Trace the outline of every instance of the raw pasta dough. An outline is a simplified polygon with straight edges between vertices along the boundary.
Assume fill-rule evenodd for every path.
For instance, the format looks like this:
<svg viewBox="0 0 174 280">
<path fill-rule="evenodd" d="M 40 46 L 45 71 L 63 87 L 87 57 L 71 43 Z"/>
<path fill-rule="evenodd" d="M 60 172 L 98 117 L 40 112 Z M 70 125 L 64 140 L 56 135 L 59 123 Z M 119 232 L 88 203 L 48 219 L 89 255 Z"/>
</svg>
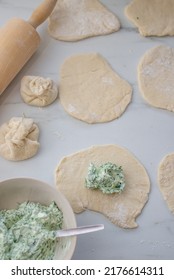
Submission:
<svg viewBox="0 0 174 280">
<path fill-rule="evenodd" d="M 165 156 L 159 165 L 158 172 L 158 177 L 159 187 L 162 194 L 167 204 L 170 211 L 174 214 L 174 154 L 168 154 L 170 155 Z"/>
<path fill-rule="evenodd" d="M 139 29 L 140 34 L 144 36 L 164 36 L 168 35 L 173 36 L 174 34 L 174 1 L 172 0 L 134 0 L 126 7 L 125 12 L 126 15 Z"/>
<path fill-rule="evenodd" d="M 132 93 L 132 89 L 130 85 L 116 74 L 111 68 L 104 58 L 98 54 L 94 53 L 89 54 L 83 54 L 70 57 L 64 63 L 61 69 L 60 78 L 59 94 L 62 105 L 69 114 L 76 118 L 89 123 L 96 123 L 107 122 L 117 118 L 122 115 L 131 100 Z"/>
<path fill-rule="evenodd" d="M 142 95 L 147 102 L 151 105 L 155 107 L 166 109 L 170 111 L 174 111 L 174 53 L 174 49 L 172 48 L 161 45 L 154 48 L 150 50 L 144 55 L 139 64 L 138 69 L 138 75 L 139 85 Z"/>
<path fill-rule="evenodd" d="M 107 34 L 120 30 L 120 25 L 119 21 L 115 15 L 107 10 L 98 0 L 59 0 L 49 19 L 49 23 L 48 30 L 51 36 L 57 39 L 67 41 L 75 41 L 83 39 L 88 37 Z"/>
<path fill-rule="evenodd" d="M 125 228 L 133 228 L 137 227 L 136 218 L 141 212 L 148 199 L 148 194 L 150 190 L 150 185 L 149 178 L 143 165 L 127 150 L 121 147 L 114 145 L 105 145 L 103 146 L 94 146 L 88 149 L 73 154 L 62 159 L 56 169 L 56 184 L 58 189 L 66 196 L 75 212 L 79 213 L 87 209 L 103 213 L 110 221 L 119 226 Z M 91 162 L 97 165 L 108 162 L 111 162 L 122 166 L 125 177 L 126 184 L 123 192 L 112 194 L 104 194 L 99 190 L 93 190 L 85 188 L 85 178 L 87 175 L 88 167 Z"/>
<path fill-rule="evenodd" d="M 25 103 L 29 104 L 30 105 L 43 107 L 48 105 L 55 101 L 58 95 L 58 88 L 54 81 L 48 78 L 45 78 L 37 76 L 24 76 L 21 81 L 21 90 L 20 88 L 21 95 Z"/>
<path fill-rule="evenodd" d="M 39 135 L 39 129 L 32 119 L 28 118 L 12 117 L 8 122 L 3 124 L 0 128 L 0 155 L 5 158 L 5 159 L 14 161 L 18 161 L 30 158 L 34 156 L 37 152 L 39 147 L 38 139 Z"/>
</svg>

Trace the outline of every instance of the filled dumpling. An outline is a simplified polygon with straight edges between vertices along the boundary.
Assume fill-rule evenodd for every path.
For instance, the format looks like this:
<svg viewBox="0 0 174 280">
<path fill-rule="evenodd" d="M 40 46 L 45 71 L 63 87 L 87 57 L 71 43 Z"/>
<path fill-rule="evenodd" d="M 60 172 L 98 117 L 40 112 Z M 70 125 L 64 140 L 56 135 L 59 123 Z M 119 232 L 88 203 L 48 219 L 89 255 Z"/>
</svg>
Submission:
<svg viewBox="0 0 174 280">
<path fill-rule="evenodd" d="M 46 106 L 54 102 L 58 95 L 58 88 L 55 82 L 49 78 L 45 78 L 37 76 L 24 76 L 21 81 L 21 89 L 20 87 L 21 96 L 25 103 L 29 104 L 30 105 L 42 107 Z"/>
<path fill-rule="evenodd" d="M 37 152 L 39 148 L 39 144 L 38 140 L 39 134 L 39 130 L 38 126 L 34 123 L 33 119 L 29 118 L 19 117 L 13 117 L 7 122 L 3 124 L 0 128 L 0 155 L 6 159 L 8 160 L 17 161 L 24 160 L 33 157 Z"/>
</svg>

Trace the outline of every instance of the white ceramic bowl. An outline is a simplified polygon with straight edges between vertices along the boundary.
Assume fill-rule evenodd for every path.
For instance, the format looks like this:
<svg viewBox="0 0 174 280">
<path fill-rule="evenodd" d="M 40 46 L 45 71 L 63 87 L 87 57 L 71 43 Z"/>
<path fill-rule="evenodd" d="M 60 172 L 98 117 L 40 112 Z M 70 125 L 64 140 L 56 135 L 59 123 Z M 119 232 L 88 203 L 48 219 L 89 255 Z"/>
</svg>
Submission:
<svg viewBox="0 0 174 280">
<path fill-rule="evenodd" d="M 5 209 L 12 209 L 16 208 L 18 204 L 27 201 L 37 202 L 44 205 L 49 205 L 54 200 L 58 207 L 62 210 L 64 219 L 63 222 L 63 228 L 71 228 L 76 227 L 76 223 L 75 216 L 71 207 L 69 203 L 62 193 L 61 193 L 46 183 L 34 179 L 28 178 L 13 178 L 15 179 L 10 179 L 0 182 L 0 210 Z M 76 243 L 76 237 L 64 237 L 60 239 L 56 248 L 55 255 L 54 259 L 59 260 L 67 260 L 71 258 L 75 249 Z"/>
</svg>

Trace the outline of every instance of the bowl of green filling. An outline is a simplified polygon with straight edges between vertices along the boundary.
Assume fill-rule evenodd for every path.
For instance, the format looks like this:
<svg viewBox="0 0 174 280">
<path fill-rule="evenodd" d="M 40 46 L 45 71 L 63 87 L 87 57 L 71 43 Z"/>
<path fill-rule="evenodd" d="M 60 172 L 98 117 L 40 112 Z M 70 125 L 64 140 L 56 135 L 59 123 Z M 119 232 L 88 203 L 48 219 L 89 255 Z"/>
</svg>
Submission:
<svg viewBox="0 0 174 280">
<path fill-rule="evenodd" d="M 0 260 L 50 260 L 54 259 L 59 260 L 71 259 L 75 249 L 76 243 L 76 236 L 56 238 L 56 231 L 60 229 L 72 228 L 76 227 L 76 223 L 75 216 L 71 207 L 64 195 L 46 183 L 30 178 L 16 178 L 3 181 L 0 182 Z"/>
</svg>

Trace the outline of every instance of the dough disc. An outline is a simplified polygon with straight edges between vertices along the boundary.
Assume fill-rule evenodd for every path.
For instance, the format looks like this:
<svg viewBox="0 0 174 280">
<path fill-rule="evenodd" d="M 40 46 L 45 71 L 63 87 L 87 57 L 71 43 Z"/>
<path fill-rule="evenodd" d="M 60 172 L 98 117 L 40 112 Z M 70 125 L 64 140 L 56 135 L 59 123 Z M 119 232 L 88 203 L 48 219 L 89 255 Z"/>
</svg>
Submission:
<svg viewBox="0 0 174 280">
<path fill-rule="evenodd" d="M 137 26 L 141 35 L 146 36 L 164 36 L 168 35 L 173 36 L 174 34 L 174 1 L 172 0 L 134 0 L 126 7 L 125 12 L 126 16 Z"/>
<path fill-rule="evenodd" d="M 76 118 L 89 123 L 96 123 L 107 122 L 117 118 L 124 112 L 131 100 L 132 92 L 131 86 L 124 80 L 119 77 L 111 68 L 104 58 L 103 58 L 98 54 L 93 53 L 89 54 L 83 54 L 70 57 L 64 63 L 61 69 L 59 91 L 60 100 L 65 110 L 71 115 Z"/>
<path fill-rule="evenodd" d="M 136 218 L 141 212 L 148 199 L 148 194 L 150 190 L 150 182 L 146 171 L 142 164 L 127 150 L 121 147 L 114 145 L 106 145 L 102 146 L 94 146 L 88 149 L 84 150 L 63 158 L 57 167 L 55 172 L 57 188 L 67 197 L 75 213 L 79 213 L 87 209 L 103 213 L 113 223 L 123 228 L 133 228 L 137 227 Z M 123 192 L 112 194 L 104 194 L 99 190 L 94 190 L 88 189 L 84 186 L 85 182 L 85 178 L 87 175 L 88 167 L 91 162 L 97 165 L 108 162 L 111 162 L 122 166 L 125 177 L 126 184 Z"/>
<path fill-rule="evenodd" d="M 166 109 L 170 111 L 174 111 L 174 53 L 174 49 L 169 47 L 164 46 L 160 45 L 150 50 L 144 55 L 139 64 L 138 69 L 138 75 L 139 85 L 142 95 L 147 102 L 151 105 L 155 107 Z"/>
<path fill-rule="evenodd" d="M 59 0 L 56 5 L 49 19 L 48 31 L 53 38 L 66 41 L 75 41 L 83 39 L 88 37 L 107 34 L 120 30 L 120 25 L 119 21 L 115 15 L 107 10 L 98 0 Z"/>
<path fill-rule="evenodd" d="M 159 187 L 164 199 L 166 202 L 170 211 L 174 214 L 174 154 L 170 154 L 166 156 L 165 156 L 161 162 L 158 169 L 158 177 Z"/>
</svg>

